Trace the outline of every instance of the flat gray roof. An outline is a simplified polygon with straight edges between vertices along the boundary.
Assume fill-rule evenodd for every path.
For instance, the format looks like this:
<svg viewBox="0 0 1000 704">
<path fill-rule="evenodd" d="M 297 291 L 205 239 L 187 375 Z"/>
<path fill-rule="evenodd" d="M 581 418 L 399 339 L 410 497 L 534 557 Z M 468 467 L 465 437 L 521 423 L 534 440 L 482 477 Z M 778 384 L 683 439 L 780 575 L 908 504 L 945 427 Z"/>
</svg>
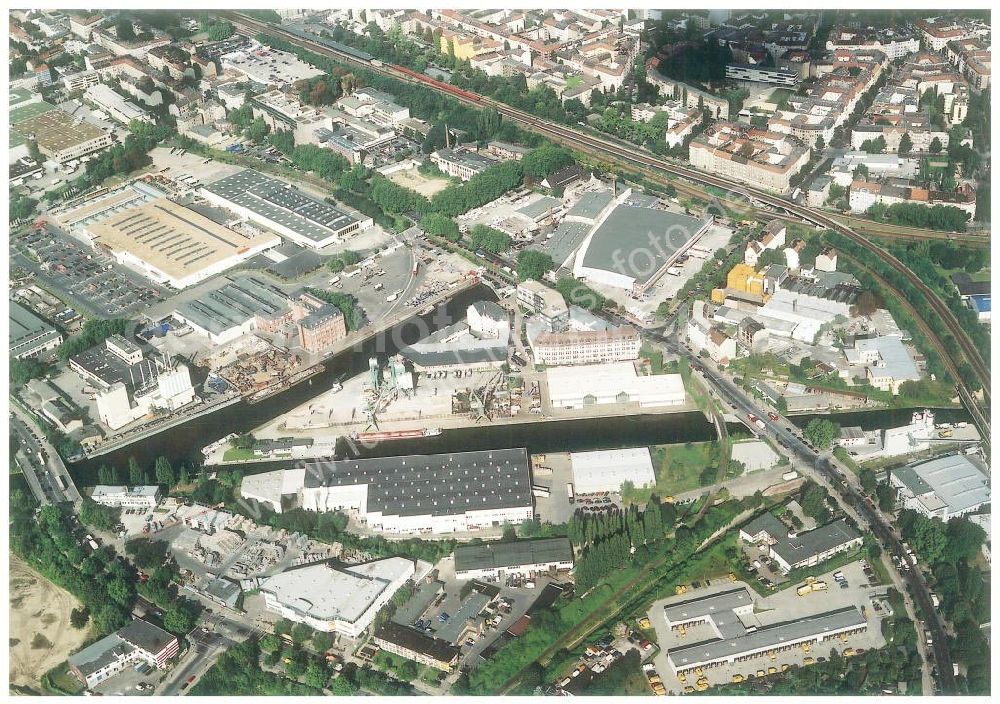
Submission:
<svg viewBox="0 0 1000 704">
<path fill-rule="evenodd" d="M 165 648 L 176 639 L 173 635 L 162 629 L 141 619 L 135 619 L 117 632 L 122 639 L 142 650 L 155 655 Z"/>
<path fill-rule="evenodd" d="M 277 288 L 261 279 L 252 276 L 243 278 L 223 279 L 217 288 L 210 290 L 198 298 L 181 304 L 176 309 L 180 315 L 213 334 L 219 334 L 231 328 L 241 325 L 258 313 L 266 317 L 279 314 L 287 309 L 288 305 L 287 297 Z"/>
<path fill-rule="evenodd" d="M 9 299 L 9 352 L 12 358 L 43 346 L 55 338 L 61 337 L 59 332 L 39 317 L 16 301 Z"/>
<path fill-rule="evenodd" d="M 720 638 L 669 650 L 668 656 L 675 668 L 680 669 L 700 663 L 739 655 L 743 653 L 776 647 L 808 637 L 848 628 L 866 625 L 866 619 L 855 606 L 848 606 L 837 610 L 762 627 L 752 632 L 748 632 L 733 638 Z"/>
<path fill-rule="evenodd" d="M 315 564 L 289 570 L 266 578 L 261 582 L 261 590 L 270 593 L 282 604 L 298 612 L 320 620 L 339 620 L 354 623 L 361 619 L 383 592 L 400 577 L 405 574 L 413 575 L 413 560 L 397 557 L 393 557 L 374 562 L 341 568 L 325 563 Z"/>
<path fill-rule="evenodd" d="M 548 539 L 485 543 L 476 545 L 460 545 L 455 548 L 455 571 L 460 572 L 482 569 L 500 569 L 525 565 L 546 564 L 565 562 L 571 562 L 573 558 L 572 546 L 567 538 L 548 538 Z"/>
<path fill-rule="evenodd" d="M 85 677 L 105 667 L 116 660 L 119 653 L 128 653 L 135 649 L 115 633 L 113 633 L 89 645 L 68 658 L 68 663 L 77 669 Z"/>
<path fill-rule="evenodd" d="M 592 225 L 582 222 L 574 222 L 563 220 L 555 229 L 552 234 L 540 247 L 541 251 L 550 255 L 557 266 L 562 265 L 579 247 L 585 239 Z"/>
<path fill-rule="evenodd" d="M 739 619 L 734 610 L 738 608 L 752 606 L 753 602 L 749 591 L 744 587 L 738 587 L 729 590 L 688 600 L 664 607 L 664 616 L 669 623 L 681 624 L 709 617 L 722 638 L 734 638 L 745 632 L 745 627 Z"/>
<path fill-rule="evenodd" d="M 477 617 L 491 600 L 491 597 L 474 590 L 461 605 L 458 611 L 450 617 L 447 623 L 437 630 L 435 635 L 441 639 L 453 643 L 461 636 L 469 621 Z"/>
<path fill-rule="evenodd" d="M 206 186 L 205 190 L 256 213 L 265 218 L 287 227 L 314 242 L 322 241 L 358 220 L 352 216 L 329 204 L 310 197 L 292 185 L 251 170 L 245 169 Z"/>
<path fill-rule="evenodd" d="M 567 212 L 567 216 L 574 216 L 593 220 L 614 200 L 615 196 L 611 191 L 595 191 L 584 193 L 575 205 Z"/>
<path fill-rule="evenodd" d="M 504 449 L 431 455 L 417 455 L 305 463 L 305 487 L 368 485 L 367 506 L 369 513 L 380 512 L 384 515 L 408 516 L 461 514 L 471 510 L 486 510 L 533 505 L 527 452 L 524 448 Z"/>
<path fill-rule="evenodd" d="M 891 473 L 910 490 L 914 495 L 918 496 L 932 492 L 948 506 L 949 513 L 958 513 L 990 501 L 990 490 L 987 477 L 980 468 L 965 455 L 955 454 L 894 470 Z"/>
<path fill-rule="evenodd" d="M 610 271 L 644 282 L 651 277 L 704 227 L 708 218 L 701 220 L 667 211 L 648 208 L 618 205 L 607 217 L 593 234 L 584 256 L 583 266 Z M 636 252 L 643 256 L 633 256 Z"/>
<path fill-rule="evenodd" d="M 529 204 L 518 209 L 517 212 L 532 219 L 536 219 L 549 210 L 560 206 L 562 201 L 551 196 L 543 196 Z"/>
</svg>

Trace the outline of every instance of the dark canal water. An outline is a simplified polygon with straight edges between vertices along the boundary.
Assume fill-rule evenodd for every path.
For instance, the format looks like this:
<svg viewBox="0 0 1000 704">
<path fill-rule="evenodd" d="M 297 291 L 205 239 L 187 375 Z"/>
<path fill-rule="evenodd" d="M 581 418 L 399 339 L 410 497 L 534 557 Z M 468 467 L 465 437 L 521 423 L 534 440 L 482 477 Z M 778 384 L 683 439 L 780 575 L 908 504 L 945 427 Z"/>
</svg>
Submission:
<svg viewBox="0 0 1000 704">
<path fill-rule="evenodd" d="M 166 456 L 173 465 L 200 463 L 202 447 L 231 432 L 246 432 L 308 401 L 330 387 L 334 381 L 361 373 L 368 369 L 368 359 L 374 354 L 383 358 L 395 354 L 399 348 L 464 317 L 467 305 L 479 300 L 496 300 L 492 290 L 484 285 L 461 293 L 429 314 L 412 318 L 381 334 L 372 337 L 358 349 L 348 350 L 325 362 L 326 370 L 311 379 L 255 405 L 240 403 L 188 422 L 116 451 L 71 465 L 70 471 L 78 485 L 95 484 L 98 467 L 106 464 L 125 469 L 130 456 L 148 468 L 158 456 Z M 485 425 L 445 431 L 437 437 L 380 443 L 372 447 L 359 447 L 360 455 L 367 457 L 524 447 L 531 453 L 576 451 L 711 440 L 715 437 L 714 429 L 701 413 L 693 412 L 609 418 L 597 418 L 497 426 Z M 883 427 L 889 419 L 894 426 L 909 422 L 911 410 L 894 410 L 825 416 L 844 425 L 860 425 L 865 428 Z M 969 420 L 963 412 L 941 411 L 938 416 L 941 421 Z M 261 463 L 248 466 L 255 472 L 284 463 Z M 794 418 L 797 425 L 806 425 L 813 415 Z"/>
</svg>

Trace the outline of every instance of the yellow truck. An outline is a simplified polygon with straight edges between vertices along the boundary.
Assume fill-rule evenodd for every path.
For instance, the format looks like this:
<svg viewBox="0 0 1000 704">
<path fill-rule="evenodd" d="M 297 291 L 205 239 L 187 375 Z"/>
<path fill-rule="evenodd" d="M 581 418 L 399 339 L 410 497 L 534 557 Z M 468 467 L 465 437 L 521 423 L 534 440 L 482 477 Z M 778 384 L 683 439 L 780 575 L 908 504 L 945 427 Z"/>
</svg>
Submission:
<svg viewBox="0 0 1000 704">
<path fill-rule="evenodd" d="M 797 595 L 801 597 L 807 595 L 812 592 L 813 588 L 813 584 L 805 584 L 798 587 L 797 590 Z"/>
<path fill-rule="evenodd" d="M 742 683 L 745 679 L 743 675 L 741 674 L 734 674 L 732 677 L 732 683 Z"/>
<path fill-rule="evenodd" d="M 648 629 L 652 628 L 650 620 L 646 617 L 643 617 L 638 620 L 638 624 L 641 629 Z"/>
<path fill-rule="evenodd" d="M 812 591 L 823 591 L 828 589 L 827 584 L 823 581 L 816 581 L 811 584 Z"/>
</svg>

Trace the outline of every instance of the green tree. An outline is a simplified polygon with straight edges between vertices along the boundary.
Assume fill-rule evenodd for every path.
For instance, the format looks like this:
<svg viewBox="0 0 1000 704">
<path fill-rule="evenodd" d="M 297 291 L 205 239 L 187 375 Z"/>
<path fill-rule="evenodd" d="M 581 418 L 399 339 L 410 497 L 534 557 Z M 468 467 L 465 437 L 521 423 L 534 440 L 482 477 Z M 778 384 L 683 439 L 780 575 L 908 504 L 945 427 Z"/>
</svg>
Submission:
<svg viewBox="0 0 1000 704">
<path fill-rule="evenodd" d="M 510 247 L 512 243 L 510 236 L 505 233 L 493 228 L 479 224 L 473 227 L 470 233 L 470 248 L 476 250 L 481 249 L 496 254 L 501 254 L 507 251 Z"/>
<path fill-rule="evenodd" d="M 937 154 L 941 152 L 942 148 L 942 143 L 938 137 L 934 137 L 931 142 L 929 146 L 929 151 L 933 154 Z"/>
<path fill-rule="evenodd" d="M 310 639 L 313 633 L 312 629 L 308 625 L 299 623 L 292 627 L 290 634 L 294 643 L 297 645 L 301 645 Z"/>
<path fill-rule="evenodd" d="M 164 612 L 163 623 L 165 629 L 177 635 L 187 634 L 194 627 L 197 621 L 197 614 L 193 602 L 187 599 L 179 598 L 174 601 Z"/>
<path fill-rule="evenodd" d="M 154 471 L 157 483 L 166 486 L 168 489 L 174 485 L 174 475 L 172 467 L 169 461 L 166 457 L 160 456 L 156 458 Z"/>
<path fill-rule="evenodd" d="M 803 431 L 805 438 L 813 445 L 822 449 L 828 449 L 839 435 L 839 425 L 832 422 L 826 419 L 819 418 L 815 418 L 808 423 Z"/>
<path fill-rule="evenodd" d="M 461 238 L 461 234 L 457 225 L 452 219 L 447 216 L 440 213 L 428 213 L 421 218 L 420 225 L 421 229 L 429 234 L 441 237 L 452 242 L 458 242 Z"/>
<path fill-rule="evenodd" d="M 555 264 L 550 255 L 536 250 L 525 249 L 519 252 L 517 262 L 517 274 L 520 280 L 523 281 L 531 279 L 540 280 L 546 272 L 551 271 L 555 269 Z"/>
<path fill-rule="evenodd" d="M 908 131 L 901 137 L 898 148 L 898 154 L 904 156 L 908 155 L 912 149 L 913 143 Z"/>
<path fill-rule="evenodd" d="M 90 614 L 86 607 L 72 609 L 70 616 L 70 623 L 72 627 L 78 630 L 85 628 L 90 618 Z"/>
<path fill-rule="evenodd" d="M 135 486 L 145 484 L 145 473 L 134 457 L 130 456 L 128 460 L 129 474 L 129 482 L 130 486 Z"/>
</svg>

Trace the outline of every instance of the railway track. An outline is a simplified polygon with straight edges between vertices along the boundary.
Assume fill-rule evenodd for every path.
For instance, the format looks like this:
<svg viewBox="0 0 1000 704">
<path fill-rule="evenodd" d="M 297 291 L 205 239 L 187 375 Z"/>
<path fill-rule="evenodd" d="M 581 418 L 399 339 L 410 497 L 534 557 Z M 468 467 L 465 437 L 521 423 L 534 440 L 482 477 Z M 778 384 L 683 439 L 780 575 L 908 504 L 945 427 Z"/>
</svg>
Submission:
<svg viewBox="0 0 1000 704">
<path fill-rule="evenodd" d="M 950 311 L 929 286 L 891 254 L 823 211 L 793 203 L 784 198 L 748 185 L 735 182 L 638 151 L 636 147 L 610 138 L 601 138 L 561 125 L 545 121 L 524 111 L 419 74 L 409 69 L 385 64 L 370 57 L 367 61 L 354 50 L 349 52 L 237 13 L 227 13 L 239 32 L 248 36 L 261 32 L 276 36 L 310 51 L 341 61 L 360 65 L 374 72 L 409 83 L 420 84 L 447 93 L 458 100 L 472 105 L 493 107 L 502 115 L 529 129 L 572 147 L 593 153 L 603 154 L 630 164 L 638 164 L 656 174 L 668 174 L 707 186 L 721 189 L 751 203 L 758 202 L 808 223 L 837 231 L 882 259 L 903 276 L 923 294 L 948 331 L 957 341 L 961 354 L 970 365 L 982 388 L 986 404 L 990 402 L 990 372 L 974 344 Z M 963 401 L 975 403 L 976 396 L 960 378 L 955 381 Z M 980 431 L 985 435 L 989 427 L 981 427 Z M 958 361 L 952 352 L 951 356 L 958 368 Z"/>
</svg>

